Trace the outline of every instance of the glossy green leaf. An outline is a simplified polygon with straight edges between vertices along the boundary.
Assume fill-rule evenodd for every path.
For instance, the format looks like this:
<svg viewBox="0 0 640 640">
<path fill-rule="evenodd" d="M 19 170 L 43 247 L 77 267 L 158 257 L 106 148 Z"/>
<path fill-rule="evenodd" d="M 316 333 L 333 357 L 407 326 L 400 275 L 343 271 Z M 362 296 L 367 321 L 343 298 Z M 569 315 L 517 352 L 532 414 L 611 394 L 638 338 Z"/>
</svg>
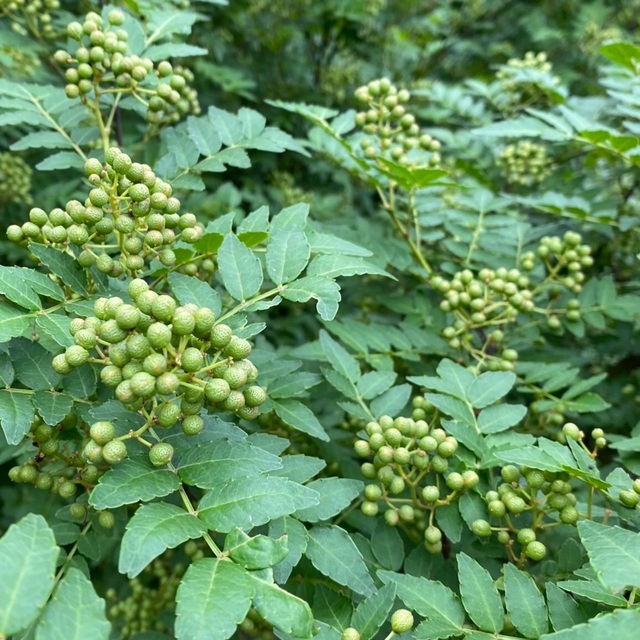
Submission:
<svg viewBox="0 0 640 640">
<path fill-rule="evenodd" d="M 311 638 L 314 633 L 313 616 L 309 605 L 302 599 L 286 591 L 273 582 L 263 579 L 257 573 L 250 573 L 256 592 L 253 605 L 257 612 L 277 629 L 298 638 Z"/>
<path fill-rule="evenodd" d="M 545 586 L 550 621 L 554 631 L 570 628 L 575 625 L 581 624 L 587 621 L 587 617 L 576 601 L 567 593 L 562 590 L 549 580 Z"/>
<path fill-rule="evenodd" d="M 254 476 L 281 468 L 282 464 L 279 457 L 257 447 L 252 446 L 245 441 L 236 441 L 218 440 L 189 448 L 179 461 L 178 474 L 182 481 L 206 489 L 210 489 L 238 476 Z"/>
<path fill-rule="evenodd" d="M 52 366 L 53 355 L 36 342 L 31 342 L 23 339 L 13 342 L 10 348 L 10 352 L 17 379 L 30 389 L 37 390 L 46 390 L 54 388 L 59 382 L 61 378 L 60 374 L 56 373 Z"/>
<path fill-rule="evenodd" d="M 53 533 L 42 516 L 31 513 L 10 526 L 0 540 L 0 567 L 2 567 L 2 578 L 0 582 L 0 635 L 10 636 L 24 629 L 33 621 L 48 598 L 54 583 L 54 573 L 59 552 Z"/>
<path fill-rule="evenodd" d="M 228 559 L 202 558 L 190 565 L 181 582 L 176 595 L 176 612 L 175 635 L 178 640 L 225 640 L 234 633 L 238 624 L 244 620 L 256 592 L 254 581 L 245 570 Z"/>
<path fill-rule="evenodd" d="M 411 385 L 407 384 L 402 384 L 389 389 L 377 397 L 371 402 L 370 407 L 373 414 L 377 417 L 384 415 L 398 415 L 408 402 L 412 391 Z"/>
<path fill-rule="evenodd" d="M 105 607 L 105 601 L 96 594 L 93 584 L 81 571 L 72 567 L 66 572 L 45 609 L 36 629 L 35 640 L 85 640 L 89 638 L 97 640 L 108 640 L 111 632 L 111 625 L 106 616 Z"/>
<path fill-rule="evenodd" d="M 13 445 L 18 445 L 29 431 L 35 416 L 35 411 L 30 396 L 22 393 L 4 389 L 0 389 L 0 420 L 4 434 L 8 444 Z"/>
<path fill-rule="evenodd" d="M 581 540 L 587 551 L 590 563 L 604 585 L 615 591 L 630 587 L 640 587 L 640 533 L 629 531 L 616 526 L 605 525 L 585 519 L 578 522 L 578 530 Z"/>
<path fill-rule="evenodd" d="M 402 566 L 405 556 L 404 542 L 397 529 L 386 524 L 383 519 L 379 519 L 371 535 L 371 549 L 376 559 L 383 568 L 394 571 L 398 571 Z"/>
<path fill-rule="evenodd" d="M 254 527 L 265 524 L 271 520 L 294 512 L 299 509 L 311 506 L 319 502 L 317 493 L 303 486 L 275 476 L 248 477 L 238 476 L 214 487 L 205 494 L 199 504 L 199 517 L 208 525 L 211 530 L 227 533 L 237 527 L 248 531 Z"/>
<path fill-rule="evenodd" d="M 445 624 L 447 628 L 456 630 L 458 634 L 462 634 L 462 627 L 466 618 L 464 609 L 458 598 L 450 589 L 439 582 L 420 577 L 405 575 L 388 571 L 378 571 L 379 576 L 385 584 L 395 583 L 397 597 L 410 609 L 432 622 Z M 449 635 L 453 635 L 452 631 Z"/>
<path fill-rule="evenodd" d="M 334 525 L 327 525 L 323 526 L 317 526 L 309 530 L 309 540 L 305 554 L 316 568 L 319 571 L 339 584 L 346 586 L 358 593 L 368 596 L 375 592 L 373 580 L 369 574 L 361 554 L 353 541 L 344 529 Z"/>
<path fill-rule="evenodd" d="M 319 504 L 296 511 L 295 516 L 302 521 L 315 522 L 326 520 L 338 514 L 348 507 L 351 503 L 360 493 L 365 485 L 362 481 L 353 479 L 333 477 L 317 479 L 306 486 L 319 494 Z"/>
<path fill-rule="evenodd" d="M 89 503 L 97 509 L 105 509 L 114 508 L 122 505 L 148 501 L 158 497 L 169 495 L 178 489 L 180 485 L 180 480 L 175 472 L 167 468 L 157 468 L 152 465 L 146 455 L 125 460 L 104 474 L 89 496 Z"/>
<path fill-rule="evenodd" d="M 506 564 L 504 568 L 505 603 L 512 622 L 515 627 L 524 637 L 538 640 L 542 634 L 546 633 L 548 629 L 548 617 L 547 610 L 544 600 L 533 579 L 510 564 Z"/>
<path fill-rule="evenodd" d="M 273 569 L 275 578 L 277 582 L 283 584 L 288 580 L 292 570 L 298 563 L 307 547 L 308 541 L 308 533 L 306 527 L 293 517 L 286 516 L 273 520 L 269 524 L 269 535 L 276 539 L 286 535 L 287 537 L 288 555 L 279 563 Z"/>
<path fill-rule="evenodd" d="M 346 350 L 325 331 L 321 329 L 320 334 L 320 343 L 329 362 L 334 369 L 348 380 L 353 383 L 357 382 L 360 377 L 360 367 L 357 361 Z"/>
<path fill-rule="evenodd" d="M 77 293 L 87 294 L 87 282 L 86 273 L 74 259 L 68 254 L 62 251 L 49 246 L 35 243 L 29 243 L 29 250 L 54 274 L 60 278 L 63 283 Z"/>
<path fill-rule="evenodd" d="M 251 250 L 244 245 L 234 234 L 227 234 L 218 252 L 218 260 L 219 272 L 226 289 L 233 298 L 239 301 L 246 300 L 257 293 L 260 289 L 263 281 L 263 275 L 261 263 Z"/>
<path fill-rule="evenodd" d="M 304 232 L 295 227 L 286 227 L 275 232 L 269 239 L 266 252 L 266 267 L 269 278 L 277 285 L 292 281 L 305 269 L 310 257 L 310 248 Z"/>
<path fill-rule="evenodd" d="M 58 424 L 65 416 L 69 414 L 73 406 L 73 400 L 69 395 L 62 393 L 46 391 L 36 391 L 33 396 L 33 403 L 39 414 L 43 419 L 46 424 L 53 426 Z"/>
<path fill-rule="evenodd" d="M 373 640 L 376 634 L 387 619 L 395 601 L 396 587 L 394 583 L 389 583 L 381 588 L 374 594 L 361 601 L 353 615 L 351 622 L 351 626 L 357 629 L 360 633 L 361 640 Z"/>
<path fill-rule="evenodd" d="M 638 633 L 638 626 L 640 622 L 640 612 L 637 608 L 627 610 L 618 610 L 592 619 L 586 624 L 580 624 L 573 627 L 542 636 L 540 640 L 601 640 L 605 638 L 614 638 L 618 640 L 636 640 Z"/>
<path fill-rule="evenodd" d="M 0 301 L 0 342 L 6 342 L 15 337 L 21 336 L 29 329 L 31 322 L 31 314 L 22 309 L 3 301 Z"/>
<path fill-rule="evenodd" d="M 51 314 L 37 314 L 35 322 L 37 331 L 42 335 L 50 337 L 57 345 L 65 348 L 75 343 L 69 331 L 69 327 L 71 321 L 69 317 L 61 313 L 53 313 Z"/>
<path fill-rule="evenodd" d="M 326 321 L 330 321 L 334 319 L 337 312 L 339 303 L 341 299 L 340 287 L 333 279 L 324 277 L 317 276 L 315 277 L 304 277 L 286 285 L 286 286 L 279 294 L 284 298 L 296 302 L 306 302 L 311 299 L 317 300 L 316 309 L 321 318 Z M 2 325 L 0 320 L 0 330 Z"/>
<path fill-rule="evenodd" d="M 515 383 L 516 377 L 512 372 L 485 372 L 475 379 L 469 386 L 467 390 L 467 400 L 471 403 L 474 408 L 479 409 L 486 407 L 494 403 L 508 393 Z"/>
<path fill-rule="evenodd" d="M 221 311 L 221 302 L 220 295 L 208 284 L 196 278 L 174 272 L 169 274 L 167 279 L 172 291 L 181 305 L 191 304 L 195 304 L 199 307 L 206 307 L 212 310 L 217 317 Z"/>
<path fill-rule="evenodd" d="M 285 399 L 287 400 L 276 401 L 272 400 L 271 405 L 276 414 L 288 425 L 302 432 L 324 441 L 329 441 L 329 437 L 320 423 L 311 410 L 303 403 L 293 399 Z"/>
<path fill-rule="evenodd" d="M 471 619 L 479 629 L 493 633 L 501 633 L 504 623 L 504 612 L 500 595 L 489 572 L 476 561 L 464 553 L 460 553 L 456 557 L 462 602 L 466 611 Z"/>
<path fill-rule="evenodd" d="M 527 407 L 523 405 L 499 404 L 484 408 L 477 417 L 478 426 L 483 434 L 488 434 L 502 432 L 517 424 L 523 419 L 527 412 Z"/>
<path fill-rule="evenodd" d="M 29 286 L 29 282 L 22 276 L 21 269 L 17 267 L 12 267 L 0 266 L 0 294 L 4 295 L 7 299 L 19 306 L 32 311 L 43 308 L 39 297 L 35 291 Z"/>
<path fill-rule="evenodd" d="M 140 574 L 149 563 L 167 549 L 174 548 L 189 539 L 201 537 L 206 531 L 206 526 L 198 518 L 179 507 L 168 503 L 152 503 L 140 506 L 128 523 L 121 544 L 118 567 L 119 572 L 133 578 Z"/>
</svg>

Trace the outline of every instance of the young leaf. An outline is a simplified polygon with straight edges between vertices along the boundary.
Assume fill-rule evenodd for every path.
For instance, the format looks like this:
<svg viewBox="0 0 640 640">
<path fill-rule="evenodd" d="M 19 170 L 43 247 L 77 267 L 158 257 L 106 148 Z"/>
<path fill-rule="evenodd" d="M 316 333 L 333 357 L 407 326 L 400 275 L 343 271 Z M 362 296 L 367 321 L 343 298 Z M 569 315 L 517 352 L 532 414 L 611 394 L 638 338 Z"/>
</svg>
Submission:
<svg viewBox="0 0 640 640">
<path fill-rule="evenodd" d="M 330 321 L 335 318 L 341 298 L 340 287 L 333 279 L 322 277 L 303 277 L 287 285 L 281 292 L 281 296 L 286 299 L 296 302 L 306 302 L 312 298 L 317 301 L 316 308 L 321 318 L 325 321 Z M 2 325 L 0 318 L 0 330 Z"/>
<path fill-rule="evenodd" d="M 288 555 L 279 563 L 273 568 L 274 576 L 277 582 L 281 583 L 285 583 L 288 579 L 293 568 L 297 565 L 306 549 L 308 541 L 308 533 L 306 527 L 297 520 L 289 516 L 285 516 L 271 521 L 269 524 L 269 535 L 276 539 L 286 535 L 288 543 Z"/>
<path fill-rule="evenodd" d="M 375 398 L 389 389 L 393 385 L 398 375 L 392 371 L 372 371 L 364 374 L 357 382 L 357 389 L 361 397 L 366 400 Z"/>
<path fill-rule="evenodd" d="M 244 245 L 234 234 L 227 234 L 218 252 L 219 272 L 225 287 L 229 293 L 235 300 L 244 301 L 254 295 L 260 290 L 263 280 L 262 267 L 260 261 L 251 250 Z"/>
<path fill-rule="evenodd" d="M 33 621 L 46 601 L 54 582 L 54 572 L 59 551 L 53 533 L 42 516 L 30 513 L 16 523 L 11 525 L 0 540 L 0 567 L 2 567 L 2 578 L 0 582 L 0 636 L 9 636 L 21 631 Z"/>
<path fill-rule="evenodd" d="M 405 383 L 391 388 L 374 399 L 371 403 L 370 407 L 373 414 L 378 417 L 385 415 L 397 415 L 404 407 L 408 401 L 411 394 L 412 389 L 411 385 Z"/>
<path fill-rule="evenodd" d="M 339 584 L 346 586 L 356 592 L 369 597 L 375 590 L 373 581 L 368 572 L 360 551 L 344 529 L 333 525 L 325 526 L 317 526 L 309 530 L 309 540 L 305 554 L 319 571 Z"/>
<path fill-rule="evenodd" d="M 149 563 L 167 549 L 174 548 L 189 539 L 198 538 L 207 530 L 205 525 L 196 517 L 190 514 L 183 509 L 174 505 L 166 503 L 153 503 L 140 506 L 128 523 L 121 544 L 118 567 L 118 571 L 133 578 L 140 574 Z"/>
<path fill-rule="evenodd" d="M 500 595 L 489 572 L 476 561 L 463 553 L 456 556 L 462 602 L 469 616 L 479 629 L 496 634 L 502 631 L 504 624 L 504 612 Z"/>
<path fill-rule="evenodd" d="M 357 629 L 360 633 L 361 640 L 372 640 L 387 618 L 393 606 L 395 599 L 396 589 L 395 584 L 389 583 L 381 588 L 373 595 L 365 599 L 359 604 L 354 613 L 351 622 L 351 626 Z"/>
<path fill-rule="evenodd" d="M 522 635 L 533 640 L 538 640 L 542 634 L 546 633 L 548 629 L 547 609 L 544 600 L 533 579 L 517 569 L 511 564 L 505 564 L 504 571 L 505 602 L 513 624 Z"/>
<path fill-rule="evenodd" d="M 305 404 L 293 399 L 285 399 L 287 400 L 276 401 L 272 400 L 270 404 L 277 415 L 288 425 L 302 432 L 324 441 L 328 442 L 330 438 L 318 420 L 313 413 Z"/>
<path fill-rule="evenodd" d="M 214 531 L 226 533 L 237 527 L 246 530 L 262 525 L 275 518 L 290 514 L 301 508 L 312 506 L 318 502 L 318 496 L 315 491 L 282 478 L 272 476 L 250 477 L 238 476 L 214 487 L 204 495 L 199 505 L 199 517 Z"/>
<path fill-rule="evenodd" d="M 304 269 L 309 261 L 310 253 L 310 248 L 304 232 L 295 227 L 287 227 L 279 230 L 272 234 L 267 245 L 266 256 L 266 266 L 269 277 L 276 285 L 287 283 L 295 279 Z"/>
<path fill-rule="evenodd" d="M 171 494 L 179 488 L 180 480 L 176 473 L 167 468 L 157 468 L 152 465 L 146 455 L 142 455 L 124 461 L 105 473 L 91 493 L 88 502 L 97 509 L 104 509 L 113 508 L 126 504 L 149 501 L 157 497 L 161 497 Z"/>
<path fill-rule="evenodd" d="M 278 540 L 264 535 L 250 536 L 240 529 L 235 529 L 227 535 L 225 542 L 225 549 L 231 558 L 246 569 L 253 570 L 258 570 L 272 567 L 282 561 L 288 555 L 287 536 L 283 535 Z"/>
<path fill-rule="evenodd" d="M 488 434 L 501 432 L 506 430 L 515 425 L 523 419 L 527 412 L 527 407 L 523 405 L 500 404 L 487 407 L 481 411 L 477 418 L 478 426 L 480 430 L 483 434 Z"/>
<path fill-rule="evenodd" d="M 196 561 L 188 568 L 178 589 L 176 597 L 176 614 L 175 633 L 177 640 L 226 640 L 234 633 L 238 624 L 244 620 L 256 592 L 255 583 L 246 571 L 228 559 L 203 558 Z"/>
<path fill-rule="evenodd" d="M 628 587 L 640 587 L 640 533 L 629 531 L 616 526 L 604 525 L 588 520 L 581 520 L 578 524 L 578 530 L 581 540 L 587 551 L 590 563 L 598 575 L 603 584 L 615 592 Z"/>
<path fill-rule="evenodd" d="M 105 601 L 97 595 L 91 581 L 79 570 L 72 567 L 65 574 L 46 607 L 38 624 L 35 636 L 36 640 L 85 640 L 89 638 L 97 640 L 108 640 L 111 632 L 111 623 L 106 619 L 105 606 Z"/>
<path fill-rule="evenodd" d="M 363 488 L 363 481 L 345 478 L 330 477 L 320 479 L 310 482 L 307 487 L 319 493 L 319 501 L 317 505 L 298 510 L 295 515 L 298 519 L 308 522 L 316 522 L 329 519 L 347 508 L 352 501 L 357 497 Z"/>
<path fill-rule="evenodd" d="M 277 629 L 285 633 L 290 634 L 297 638 L 311 638 L 314 632 L 313 617 L 310 607 L 304 600 L 286 591 L 273 582 L 262 579 L 258 573 L 251 573 L 250 575 L 255 587 L 256 593 L 253 604 L 257 612 Z"/>
</svg>

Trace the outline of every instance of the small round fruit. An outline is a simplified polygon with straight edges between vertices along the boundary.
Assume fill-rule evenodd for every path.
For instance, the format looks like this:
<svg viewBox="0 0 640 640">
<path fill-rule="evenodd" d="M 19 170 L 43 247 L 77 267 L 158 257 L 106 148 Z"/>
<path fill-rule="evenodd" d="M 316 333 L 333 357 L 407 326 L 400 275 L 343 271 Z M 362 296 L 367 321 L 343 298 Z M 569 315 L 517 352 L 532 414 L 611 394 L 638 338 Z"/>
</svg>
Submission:
<svg viewBox="0 0 640 640">
<path fill-rule="evenodd" d="M 576 424 L 572 423 L 565 423 L 562 428 L 563 433 L 566 437 L 575 441 L 579 441 L 581 436 L 580 429 Z"/>
<path fill-rule="evenodd" d="M 174 451 L 173 447 L 169 443 L 159 442 L 151 447 L 149 451 L 149 459 L 153 466 L 159 467 L 168 464 L 172 459 Z"/>
<path fill-rule="evenodd" d="M 211 346 L 216 349 L 223 349 L 228 345 L 233 335 L 231 328 L 227 325 L 223 324 L 217 324 L 211 331 L 210 338 Z"/>
<path fill-rule="evenodd" d="M 171 403 L 162 405 L 156 416 L 158 421 L 158 425 L 163 428 L 170 428 L 176 424 L 180 416 L 181 411 L 178 405 Z"/>
<path fill-rule="evenodd" d="M 116 310 L 115 319 L 119 327 L 124 330 L 129 330 L 135 328 L 139 323 L 141 316 L 140 311 L 132 305 L 127 304 L 123 304 Z"/>
<path fill-rule="evenodd" d="M 171 319 L 172 331 L 174 335 L 183 336 L 189 335 L 193 333 L 195 326 L 195 320 L 193 314 L 183 308 L 181 308 L 176 310 Z"/>
<path fill-rule="evenodd" d="M 535 561 L 539 561 L 543 559 L 546 555 L 546 546 L 542 543 L 538 541 L 533 541 L 526 545 L 525 551 L 525 555 L 529 558 Z"/>
<path fill-rule="evenodd" d="M 391 619 L 391 627 L 393 632 L 397 634 L 401 634 L 409 631 L 413 628 L 414 620 L 413 614 L 408 609 L 399 609 L 392 614 Z"/>
<path fill-rule="evenodd" d="M 204 422 L 202 418 L 198 415 L 187 415 L 184 419 L 182 423 L 182 430 L 185 435 L 190 436 L 194 436 L 198 434 L 203 430 L 204 426 Z"/>
<path fill-rule="evenodd" d="M 634 508 L 638 505 L 639 499 L 638 495 L 635 491 L 631 490 L 621 490 L 619 493 L 619 499 L 623 505 L 630 508 Z"/>
<path fill-rule="evenodd" d="M 517 534 L 517 539 L 519 543 L 525 546 L 532 542 L 536 540 L 536 534 L 534 530 L 530 528 L 524 528 L 519 530 Z"/>
<path fill-rule="evenodd" d="M 441 541 L 442 537 L 442 531 L 437 527 L 431 524 L 424 532 L 424 540 L 430 544 L 435 544 Z"/>
<path fill-rule="evenodd" d="M 130 387 L 132 392 L 138 397 L 145 398 L 152 396 L 155 392 L 156 388 L 156 378 L 145 371 L 140 371 L 132 376 L 130 380 Z"/>
<path fill-rule="evenodd" d="M 66 499 L 72 498 L 77 492 L 77 487 L 75 483 L 68 480 L 63 482 L 62 482 L 58 488 L 58 494 L 61 498 Z"/>
<path fill-rule="evenodd" d="M 357 629 L 352 627 L 348 627 L 343 630 L 341 636 L 341 640 L 360 640 L 361 636 Z"/>
<path fill-rule="evenodd" d="M 167 372 L 155 379 L 155 388 L 157 392 L 162 395 L 170 395 L 176 393 L 180 385 L 180 380 L 174 373 Z"/>
<path fill-rule="evenodd" d="M 90 436 L 94 442 L 102 446 L 113 440 L 115 436 L 115 428 L 112 422 L 108 421 L 100 421 L 92 424 L 90 428 Z"/>
<path fill-rule="evenodd" d="M 489 514 L 493 517 L 498 518 L 502 518 L 506 513 L 506 508 L 504 503 L 500 500 L 494 500 L 488 503 L 488 508 Z"/>
<path fill-rule="evenodd" d="M 166 323 L 171 322 L 177 307 L 177 303 L 171 296 L 165 295 L 159 295 L 152 303 L 150 313 L 158 320 Z"/>
<path fill-rule="evenodd" d="M 183 353 L 181 357 L 181 364 L 184 371 L 192 373 L 200 370 L 204 365 L 204 357 L 201 351 L 194 347 L 188 347 Z"/>
<path fill-rule="evenodd" d="M 207 383 L 204 390 L 205 392 L 205 396 L 210 403 L 217 403 L 225 401 L 232 390 L 226 380 L 220 378 L 211 380 Z"/>
<path fill-rule="evenodd" d="M 379 505 L 374 501 L 370 501 L 364 500 L 361 505 L 361 511 L 364 515 L 369 517 L 373 517 L 377 515 L 379 511 Z"/>
<path fill-rule="evenodd" d="M 512 465 L 507 465 L 501 469 L 501 475 L 504 482 L 509 483 L 517 482 L 520 477 L 520 470 L 516 466 Z"/>
<path fill-rule="evenodd" d="M 153 322 L 148 328 L 146 332 L 146 336 L 151 346 L 155 349 L 164 349 L 170 345 L 172 335 L 170 327 L 160 322 Z"/>
<path fill-rule="evenodd" d="M 65 358 L 68 364 L 72 367 L 78 367 L 86 363 L 89 357 L 89 352 L 85 348 L 78 345 L 72 345 L 66 349 L 65 354 Z"/>
<path fill-rule="evenodd" d="M 235 360 L 241 360 L 248 357 L 251 352 L 251 345 L 249 341 L 245 339 L 236 336 L 232 336 L 228 344 L 225 349 L 225 354 L 234 359 Z"/>
<path fill-rule="evenodd" d="M 438 487 L 434 485 L 427 485 L 422 490 L 422 497 L 425 502 L 430 503 L 434 503 L 440 499 L 440 491 Z"/>
<path fill-rule="evenodd" d="M 120 440 L 112 440 L 102 447 L 102 455 L 105 461 L 109 464 L 117 464 L 123 461 L 127 456 L 127 449 L 125 444 Z"/>
<path fill-rule="evenodd" d="M 227 411 L 235 412 L 242 408 L 245 404 L 245 400 L 243 394 L 239 391 L 235 390 L 231 390 L 229 394 L 225 400 L 221 404 L 222 408 Z"/>
<path fill-rule="evenodd" d="M 489 537 L 491 534 L 491 527 L 490 523 L 483 519 L 478 519 L 472 522 L 471 529 L 474 534 L 479 537 Z"/>
<path fill-rule="evenodd" d="M 108 511 L 103 511 L 99 513 L 98 519 L 98 523 L 102 528 L 107 529 L 112 529 L 115 525 L 115 517 L 112 512 Z"/>
<path fill-rule="evenodd" d="M 69 514 L 73 519 L 78 520 L 84 520 L 87 510 L 85 505 L 81 503 L 75 502 L 69 506 Z"/>
</svg>

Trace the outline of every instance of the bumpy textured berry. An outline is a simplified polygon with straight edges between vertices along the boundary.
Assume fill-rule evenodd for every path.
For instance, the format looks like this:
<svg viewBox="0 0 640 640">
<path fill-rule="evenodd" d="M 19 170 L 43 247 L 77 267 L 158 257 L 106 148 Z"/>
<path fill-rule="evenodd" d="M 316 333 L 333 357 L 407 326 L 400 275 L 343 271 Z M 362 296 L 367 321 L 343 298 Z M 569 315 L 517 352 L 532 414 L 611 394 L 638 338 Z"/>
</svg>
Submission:
<svg viewBox="0 0 640 640">
<path fill-rule="evenodd" d="M 123 461 L 127 456 L 127 449 L 125 444 L 120 440 L 112 440 L 102 447 L 102 456 L 108 464 L 116 464 Z"/>
<path fill-rule="evenodd" d="M 115 428 L 112 422 L 108 421 L 100 421 L 91 425 L 90 430 L 90 436 L 94 442 L 95 442 L 99 445 L 104 445 L 111 441 L 115 436 Z"/>
<path fill-rule="evenodd" d="M 169 463 L 173 456 L 173 447 L 169 443 L 161 442 L 152 446 L 149 452 L 149 458 L 152 464 L 157 467 L 163 466 Z"/>
<path fill-rule="evenodd" d="M 413 628 L 414 620 L 413 614 L 409 610 L 403 609 L 399 609 L 392 614 L 391 619 L 391 627 L 393 632 L 397 634 L 401 634 L 409 631 Z"/>
</svg>

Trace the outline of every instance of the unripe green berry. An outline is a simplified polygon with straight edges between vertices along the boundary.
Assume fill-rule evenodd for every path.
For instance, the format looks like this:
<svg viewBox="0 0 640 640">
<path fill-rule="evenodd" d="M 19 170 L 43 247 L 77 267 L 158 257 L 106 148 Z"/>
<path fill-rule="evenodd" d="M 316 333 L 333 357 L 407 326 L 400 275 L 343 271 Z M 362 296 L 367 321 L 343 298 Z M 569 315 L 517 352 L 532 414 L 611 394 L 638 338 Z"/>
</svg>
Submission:
<svg viewBox="0 0 640 640">
<path fill-rule="evenodd" d="M 624 506 L 631 508 L 635 508 L 638 504 L 639 500 L 639 496 L 635 491 L 631 490 L 621 490 L 619 493 L 619 499 Z"/>
<path fill-rule="evenodd" d="M 72 345 L 66 349 L 65 354 L 65 358 L 70 367 L 78 367 L 86 363 L 89 357 L 89 352 L 85 348 L 78 345 Z"/>
<path fill-rule="evenodd" d="M 513 483 L 518 481 L 520 477 L 520 470 L 516 466 L 512 465 L 507 465 L 501 469 L 501 476 L 505 483 Z"/>
<path fill-rule="evenodd" d="M 112 512 L 108 511 L 103 511 L 99 513 L 98 519 L 98 523 L 102 528 L 107 529 L 112 529 L 115 525 L 115 517 Z"/>
<path fill-rule="evenodd" d="M 183 353 L 181 357 L 181 364 L 183 369 L 187 372 L 198 372 L 204 365 L 204 359 L 203 355 L 199 349 L 192 347 L 188 347 Z"/>
<path fill-rule="evenodd" d="M 408 609 L 399 609 L 392 614 L 391 619 L 391 627 L 393 632 L 397 634 L 401 634 L 409 631 L 413 628 L 414 620 L 413 614 Z"/>
<path fill-rule="evenodd" d="M 565 437 L 569 438 L 575 441 L 579 441 L 581 436 L 580 429 L 576 424 L 572 423 L 567 423 L 563 425 L 562 431 Z"/>
<path fill-rule="evenodd" d="M 438 487 L 434 485 L 427 485 L 422 490 L 422 497 L 425 502 L 430 504 L 435 502 L 440 499 L 440 492 Z"/>
<path fill-rule="evenodd" d="M 343 630 L 341 636 L 341 640 L 361 640 L 361 635 L 355 628 L 349 627 Z"/>
<path fill-rule="evenodd" d="M 488 521 L 481 519 L 479 519 L 472 522 L 471 529 L 474 534 L 479 537 L 489 537 L 491 534 L 491 527 Z"/>
<path fill-rule="evenodd" d="M 424 532 L 424 540 L 430 544 L 435 544 L 441 541 L 442 537 L 442 532 L 437 526 L 430 525 Z"/>
<path fill-rule="evenodd" d="M 546 555 L 546 546 L 542 543 L 538 541 L 533 541 L 526 545 L 525 555 L 529 558 L 535 561 L 539 561 L 543 559 Z"/>
<path fill-rule="evenodd" d="M 159 467 L 167 464 L 172 460 L 174 450 L 171 444 L 163 442 L 159 442 L 151 447 L 149 454 L 149 458 L 153 466 Z"/>
<path fill-rule="evenodd" d="M 243 394 L 245 398 L 246 406 L 251 407 L 257 407 L 264 403 L 267 399 L 267 393 L 265 389 L 257 385 L 252 385 L 243 390 Z"/>
<path fill-rule="evenodd" d="M 173 373 L 167 372 L 154 379 L 156 392 L 162 395 L 170 395 L 176 393 L 180 385 L 180 379 Z"/>
<path fill-rule="evenodd" d="M 190 436 L 194 436 L 198 434 L 203 430 L 204 426 L 204 422 L 202 418 L 198 415 L 186 415 L 182 423 L 182 430 L 185 435 Z"/>
<path fill-rule="evenodd" d="M 109 464 L 116 464 L 123 461 L 127 456 L 127 448 L 123 441 L 119 440 L 112 440 L 102 447 L 102 455 L 105 461 Z"/>
<path fill-rule="evenodd" d="M 228 344 L 224 350 L 225 354 L 235 360 L 241 360 L 249 356 L 251 352 L 251 345 L 248 340 L 236 336 L 232 336 Z"/>
<path fill-rule="evenodd" d="M 90 436 L 94 442 L 95 442 L 99 445 L 104 445 L 111 441 L 115 436 L 115 428 L 112 422 L 108 421 L 100 421 L 91 425 L 90 430 Z"/>
<path fill-rule="evenodd" d="M 228 397 L 231 391 L 229 384 L 223 379 L 213 379 L 208 382 L 205 387 L 205 396 L 210 403 L 219 403 L 225 401 Z"/>
<path fill-rule="evenodd" d="M 175 311 L 171 320 L 173 335 L 183 336 L 192 334 L 195 327 L 195 320 L 193 314 L 184 308 L 180 308 Z"/>
</svg>

